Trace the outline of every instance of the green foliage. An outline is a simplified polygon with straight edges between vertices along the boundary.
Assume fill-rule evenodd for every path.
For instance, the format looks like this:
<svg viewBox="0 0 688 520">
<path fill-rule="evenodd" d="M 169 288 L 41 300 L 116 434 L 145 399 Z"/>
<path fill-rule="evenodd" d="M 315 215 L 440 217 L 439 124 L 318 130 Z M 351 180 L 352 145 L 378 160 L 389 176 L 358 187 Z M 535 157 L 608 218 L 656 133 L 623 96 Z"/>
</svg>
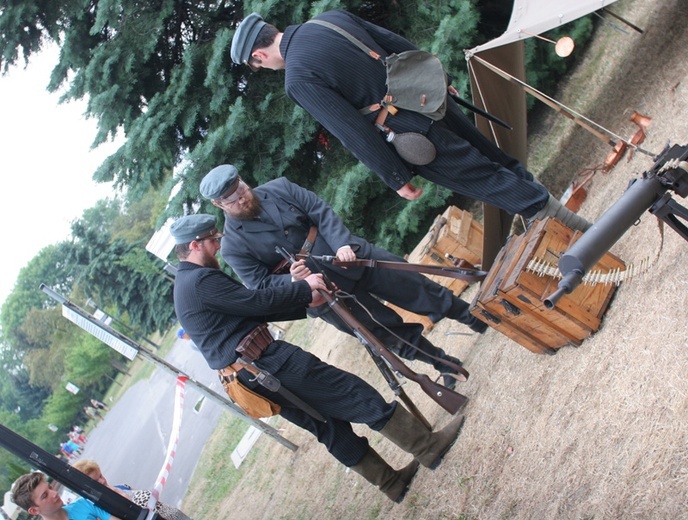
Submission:
<svg viewBox="0 0 688 520">
<path fill-rule="evenodd" d="M 131 322 L 144 334 L 166 329 L 174 314 L 172 303 L 172 285 L 163 275 L 162 270 L 154 265 L 154 260 L 143 250 L 143 244 L 129 244 L 121 239 L 116 239 L 103 247 L 94 250 L 87 243 L 89 262 L 83 266 L 83 274 L 80 281 L 84 286 L 91 288 L 93 295 L 101 305 L 113 305 L 122 313 L 126 312 Z"/>
<path fill-rule="evenodd" d="M 105 377 L 113 373 L 111 360 L 121 355 L 91 335 L 80 335 L 65 352 L 65 379 L 76 385 L 87 394 L 94 395 L 100 395 L 104 389 L 102 384 Z"/>
<path fill-rule="evenodd" d="M 156 218 L 164 209 L 167 196 L 161 193 L 148 193 L 146 197 L 105 200 L 99 202 L 72 225 L 72 239 L 44 249 L 23 270 L 1 313 L 3 335 L 0 362 L 7 375 L 0 380 L 0 409 L 14 414 L 23 420 L 15 431 L 33 440 L 41 439 L 45 447 L 55 445 L 55 436 L 48 428 L 49 423 L 67 427 L 82 410 L 85 399 L 103 394 L 116 371 L 110 362 L 120 355 L 64 318 L 55 302 L 38 288 L 42 282 L 80 305 L 92 295 L 113 314 L 118 315 L 138 329 L 148 332 L 168 328 L 173 315 L 171 296 L 172 284 L 162 275 L 161 266 L 144 250 L 143 245 L 153 232 Z M 82 389 L 78 397 L 66 392 L 65 386 L 68 381 L 76 384 Z"/>
<path fill-rule="evenodd" d="M 412 247 L 416 228 L 429 225 L 439 205 L 427 197 L 413 203 L 400 200 L 380 183 L 372 173 L 355 167 L 354 162 L 307 113 L 292 104 L 283 93 L 281 72 L 250 73 L 246 67 L 233 65 L 228 54 L 235 26 L 247 12 L 255 10 L 282 28 L 327 10 L 341 7 L 401 34 L 421 47 L 439 55 L 460 92 L 469 93 L 463 50 L 494 36 L 506 27 L 510 8 L 494 0 L 440 0 L 434 3 L 348 0 L 291 1 L 257 0 L 241 5 L 222 3 L 210 7 L 204 2 L 94 0 L 86 11 L 76 2 L 57 0 L 49 6 L 40 3 L 35 9 L 12 7 L 0 14 L 0 25 L 21 19 L 27 26 L 28 39 L 20 43 L 15 36 L 2 35 L 4 65 L 17 61 L 17 47 L 28 57 L 45 38 L 61 41 L 62 52 L 49 86 L 52 91 L 67 86 L 64 100 L 88 97 L 88 114 L 99 122 L 95 146 L 122 132 L 126 138 L 123 145 L 100 166 L 93 176 L 98 180 L 113 180 L 137 201 L 153 189 L 180 183 L 180 188 L 165 212 L 172 217 L 194 210 L 216 212 L 198 193 L 198 181 L 215 165 L 231 161 L 251 184 L 259 184 L 282 175 L 331 199 L 346 222 L 352 222 L 357 231 L 375 242 L 387 244 L 401 254 Z M 539 46 L 533 42 L 529 51 L 529 71 L 536 84 L 564 70 L 568 62 L 552 58 L 551 45 Z M 373 182 L 355 186 L 357 201 L 340 205 L 342 185 L 351 186 L 349 175 L 370 177 Z M 575 25 L 578 42 L 586 30 Z M 176 178 L 168 185 L 172 170 Z M 449 203 L 447 193 L 441 202 Z M 127 235 L 127 243 L 135 242 Z"/>
<path fill-rule="evenodd" d="M 38 349 L 27 353 L 24 357 L 24 364 L 29 373 L 29 384 L 33 387 L 41 387 L 49 389 L 53 391 L 62 386 L 65 369 L 65 360 L 64 356 L 65 352 L 64 345 L 58 343 L 51 347 Z"/>
<path fill-rule="evenodd" d="M 27 473 L 30 471 L 30 467 L 23 461 L 14 455 L 5 450 L 0 450 L 0 489 L 3 495 L 5 492 L 10 490 L 12 483 L 22 475 Z"/>
<path fill-rule="evenodd" d="M 51 300 L 38 288 L 42 283 L 60 290 L 68 290 L 73 280 L 73 271 L 68 259 L 68 247 L 65 243 L 44 247 L 25 267 L 21 269 L 14 287 L 12 291 L 3 304 L 0 313 L 0 324 L 2 328 L 4 339 L 14 342 L 16 347 L 22 350 L 32 348 L 21 328 L 30 309 L 43 307 L 51 304 Z"/>
<path fill-rule="evenodd" d="M 81 411 L 82 407 L 86 405 L 87 400 L 82 392 L 75 395 L 69 392 L 63 387 L 56 390 L 48 399 L 44 408 L 43 418 L 45 422 L 53 424 L 63 429 L 67 429 L 74 421 L 75 416 Z"/>
</svg>

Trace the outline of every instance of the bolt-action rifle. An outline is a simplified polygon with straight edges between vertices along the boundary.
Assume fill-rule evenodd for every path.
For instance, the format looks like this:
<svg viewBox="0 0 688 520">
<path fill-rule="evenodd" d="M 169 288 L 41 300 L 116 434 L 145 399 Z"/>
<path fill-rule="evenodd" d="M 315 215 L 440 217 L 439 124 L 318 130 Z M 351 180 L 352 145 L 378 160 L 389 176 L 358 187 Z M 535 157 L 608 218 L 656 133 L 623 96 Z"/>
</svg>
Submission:
<svg viewBox="0 0 688 520">
<path fill-rule="evenodd" d="M 358 259 L 351 261 L 342 261 L 331 255 L 316 256 L 308 254 L 297 254 L 295 258 L 305 258 L 309 257 L 315 260 L 330 263 L 335 266 L 346 267 L 359 267 L 382 268 L 424 273 L 440 276 L 458 279 L 470 282 L 479 282 L 485 279 L 487 272 L 472 268 L 454 266 L 450 267 L 420 264 L 404 262 L 376 260 L 374 259 Z"/>
<path fill-rule="evenodd" d="M 381 357 L 395 372 L 408 379 L 417 383 L 426 394 L 449 413 L 455 414 L 467 403 L 467 397 L 443 386 L 433 381 L 425 374 L 419 374 L 410 369 L 371 332 L 363 325 L 339 299 L 334 293 L 320 290 L 319 292 L 330 307 L 352 331 L 355 336 L 373 353 Z M 277 247 L 276 251 L 293 264 L 297 259 L 283 248 Z M 323 272 L 323 278 L 330 292 L 335 288 L 332 283 Z"/>
</svg>

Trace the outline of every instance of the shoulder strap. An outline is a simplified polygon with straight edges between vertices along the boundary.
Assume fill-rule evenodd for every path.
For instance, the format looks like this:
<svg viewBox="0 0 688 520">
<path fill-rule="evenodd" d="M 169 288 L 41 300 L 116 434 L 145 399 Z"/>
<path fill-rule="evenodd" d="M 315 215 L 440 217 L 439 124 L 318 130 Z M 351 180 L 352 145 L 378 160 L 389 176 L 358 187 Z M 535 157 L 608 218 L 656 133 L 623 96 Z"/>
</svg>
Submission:
<svg viewBox="0 0 688 520">
<path fill-rule="evenodd" d="M 333 30 L 346 38 L 360 49 L 365 53 L 374 59 L 379 60 L 381 58 L 380 54 L 374 51 L 367 46 L 344 29 L 336 25 L 326 21 L 322 20 L 314 19 L 309 20 L 305 23 L 312 23 L 327 27 Z"/>
<path fill-rule="evenodd" d="M 314 23 L 329 28 L 343 36 L 370 57 L 382 63 L 381 55 L 371 49 L 358 39 L 342 28 L 327 21 L 315 19 L 311 19 L 305 23 Z M 375 112 L 380 111 L 379 116 L 375 123 L 383 125 L 388 112 L 385 110 L 381 110 L 382 106 L 379 102 L 372 105 L 361 108 L 359 111 L 364 116 Z"/>
</svg>

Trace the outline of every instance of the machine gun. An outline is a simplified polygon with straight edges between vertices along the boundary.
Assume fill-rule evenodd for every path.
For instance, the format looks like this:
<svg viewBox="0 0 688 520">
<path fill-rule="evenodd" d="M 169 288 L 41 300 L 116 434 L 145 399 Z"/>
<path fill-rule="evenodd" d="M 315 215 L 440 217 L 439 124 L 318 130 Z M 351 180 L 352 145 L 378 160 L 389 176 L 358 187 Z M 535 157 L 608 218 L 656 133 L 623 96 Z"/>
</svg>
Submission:
<svg viewBox="0 0 688 520">
<path fill-rule="evenodd" d="M 391 387 L 416 416 L 431 430 L 429 423 L 423 418 L 418 417 L 419 411 L 403 392 L 393 374 L 388 373 L 387 364 L 397 373 L 406 378 L 417 383 L 426 394 L 449 413 L 455 414 L 468 402 L 466 397 L 433 381 L 426 374 L 418 374 L 409 368 L 354 316 L 346 306 L 332 293 L 325 291 L 319 291 L 329 306 L 344 322 L 369 352 Z M 296 258 L 283 248 L 276 247 L 276 251 L 291 263 L 295 262 Z M 332 284 L 323 273 L 323 278 L 329 288 L 334 288 Z"/>
<path fill-rule="evenodd" d="M 678 219 L 688 220 L 688 208 L 680 205 L 672 197 L 670 190 L 684 198 L 688 195 L 688 146 L 672 145 L 658 155 L 652 167 L 632 182 L 626 191 L 566 252 L 559 260 L 558 265 L 562 277 L 557 290 L 544 300 L 544 305 L 551 310 L 563 296 L 572 292 L 582 281 L 584 276 L 632 225 L 633 225 L 647 209 L 660 220 L 665 222 L 688 242 L 688 227 Z"/>
</svg>

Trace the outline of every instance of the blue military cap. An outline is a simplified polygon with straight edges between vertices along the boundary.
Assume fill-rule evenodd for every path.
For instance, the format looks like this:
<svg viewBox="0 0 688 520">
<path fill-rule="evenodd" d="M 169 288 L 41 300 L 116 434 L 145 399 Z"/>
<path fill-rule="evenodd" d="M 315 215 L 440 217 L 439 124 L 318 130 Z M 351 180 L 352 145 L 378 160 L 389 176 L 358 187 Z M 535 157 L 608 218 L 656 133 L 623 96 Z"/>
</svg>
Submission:
<svg viewBox="0 0 688 520">
<path fill-rule="evenodd" d="M 259 33 L 266 23 L 260 15 L 254 12 L 242 20 L 236 30 L 232 40 L 230 55 L 233 62 L 237 64 L 248 64 L 252 49 Z"/>
<path fill-rule="evenodd" d="M 226 194 L 230 194 L 238 187 L 239 175 L 238 170 L 232 165 L 227 164 L 218 166 L 210 171 L 202 180 L 200 184 L 200 192 L 203 197 L 210 200 L 217 199 Z"/>
<path fill-rule="evenodd" d="M 208 214 L 195 214 L 182 217 L 174 222 L 170 227 L 170 232 L 175 241 L 175 244 L 186 244 L 196 240 L 202 240 L 212 238 L 219 238 L 223 236 L 218 230 L 216 226 L 216 217 Z"/>
</svg>

